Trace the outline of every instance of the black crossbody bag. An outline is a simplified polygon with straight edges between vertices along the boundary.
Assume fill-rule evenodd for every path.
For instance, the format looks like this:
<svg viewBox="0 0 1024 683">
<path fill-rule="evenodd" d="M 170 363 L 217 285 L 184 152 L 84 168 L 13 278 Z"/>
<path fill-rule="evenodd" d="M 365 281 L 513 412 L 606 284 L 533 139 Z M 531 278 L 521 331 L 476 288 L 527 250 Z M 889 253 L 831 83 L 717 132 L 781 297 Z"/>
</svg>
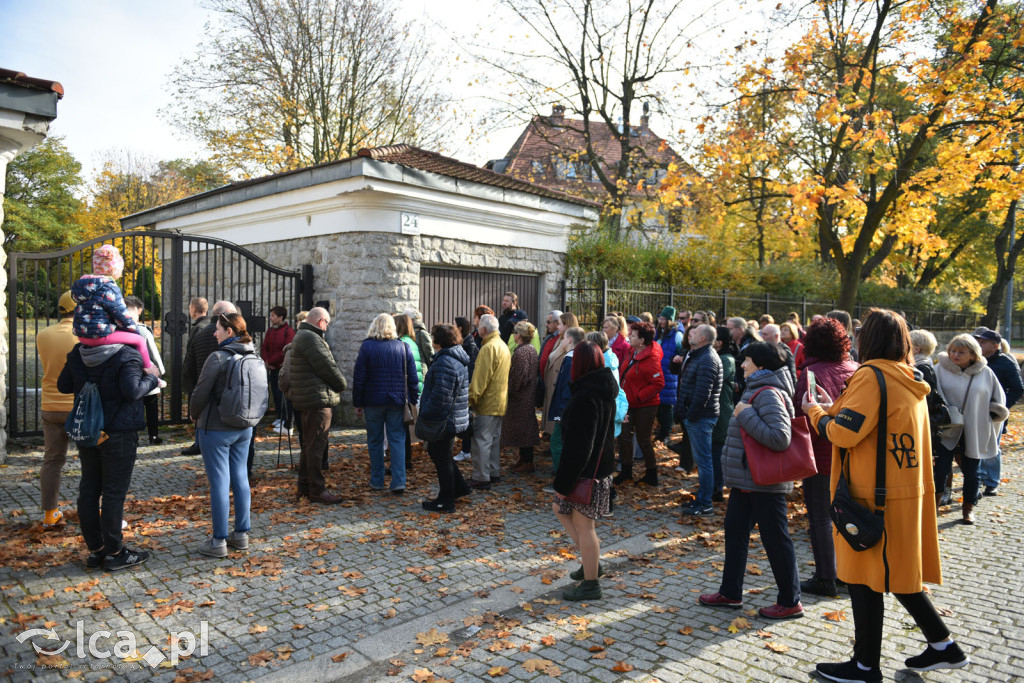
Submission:
<svg viewBox="0 0 1024 683">
<path fill-rule="evenodd" d="M 875 500 L 873 511 L 854 501 L 850 493 L 847 477 L 846 448 L 840 448 L 840 470 L 836 490 L 831 503 L 830 515 L 837 531 L 856 552 L 864 551 L 876 545 L 885 534 L 884 519 L 886 490 L 885 485 L 886 468 L 887 398 L 886 382 L 883 373 L 877 368 L 869 366 L 874 371 L 880 388 L 880 403 L 877 430 Z"/>
</svg>

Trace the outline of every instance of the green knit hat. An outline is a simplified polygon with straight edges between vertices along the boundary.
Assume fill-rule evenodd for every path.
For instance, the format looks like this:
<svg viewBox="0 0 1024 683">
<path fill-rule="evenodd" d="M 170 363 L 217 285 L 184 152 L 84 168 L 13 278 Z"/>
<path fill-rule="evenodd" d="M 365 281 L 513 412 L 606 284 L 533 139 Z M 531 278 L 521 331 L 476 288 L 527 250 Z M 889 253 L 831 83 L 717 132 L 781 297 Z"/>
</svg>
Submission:
<svg viewBox="0 0 1024 683">
<path fill-rule="evenodd" d="M 676 319 L 677 312 L 675 308 L 671 306 L 666 306 L 661 313 L 659 317 L 663 317 L 670 321 L 675 321 Z"/>
</svg>

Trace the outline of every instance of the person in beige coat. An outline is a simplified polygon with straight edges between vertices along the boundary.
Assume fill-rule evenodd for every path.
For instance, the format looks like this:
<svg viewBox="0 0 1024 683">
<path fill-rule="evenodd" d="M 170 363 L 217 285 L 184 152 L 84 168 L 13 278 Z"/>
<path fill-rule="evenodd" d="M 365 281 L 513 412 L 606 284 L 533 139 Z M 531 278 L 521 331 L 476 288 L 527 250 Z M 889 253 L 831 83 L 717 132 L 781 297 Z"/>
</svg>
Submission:
<svg viewBox="0 0 1024 683">
<path fill-rule="evenodd" d="M 981 496 L 978 469 L 981 460 L 996 457 L 999 452 L 999 439 L 1003 423 L 1008 416 L 1003 388 L 989 366 L 977 341 L 969 334 L 961 334 L 950 340 L 946 352 L 940 354 L 935 369 L 938 390 L 948 407 L 959 409 L 963 418 L 963 426 L 951 426 L 940 431 L 940 440 L 935 447 L 934 481 L 943 483 L 951 471 L 955 456 L 960 455 L 960 467 L 964 477 L 962 521 L 969 525 L 975 523 L 974 507 Z"/>
</svg>

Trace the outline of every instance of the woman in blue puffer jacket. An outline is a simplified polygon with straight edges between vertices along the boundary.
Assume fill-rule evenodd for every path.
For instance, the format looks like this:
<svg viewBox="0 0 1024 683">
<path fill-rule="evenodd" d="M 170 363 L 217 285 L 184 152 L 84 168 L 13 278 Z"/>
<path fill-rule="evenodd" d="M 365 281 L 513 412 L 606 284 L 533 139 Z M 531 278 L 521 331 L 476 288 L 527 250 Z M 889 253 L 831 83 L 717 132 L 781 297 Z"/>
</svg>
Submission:
<svg viewBox="0 0 1024 683">
<path fill-rule="evenodd" d="M 438 497 L 421 503 L 425 511 L 450 513 L 455 511 L 455 499 L 469 494 L 471 489 L 453 460 L 454 439 L 457 434 L 465 431 L 469 423 L 468 390 L 469 384 L 469 356 L 461 345 L 462 339 L 459 331 L 453 324 L 437 324 L 431 332 L 435 354 L 425 377 L 419 409 L 419 421 L 436 423 L 444 421 L 446 426 L 440 438 L 427 441 L 427 451 L 436 468 L 439 485 Z"/>
<path fill-rule="evenodd" d="M 666 443 L 671 433 L 674 408 L 677 402 L 677 394 L 679 375 L 673 372 L 671 367 L 673 358 L 678 355 L 685 356 L 685 350 L 683 346 L 683 332 L 677 328 L 675 308 L 668 306 L 659 314 L 656 341 L 661 345 L 663 352 L 661 363 L 666 384 L 660 393 L 660 404 L 657 416 L 659 425 L 654 439 Z"/>
</svg>

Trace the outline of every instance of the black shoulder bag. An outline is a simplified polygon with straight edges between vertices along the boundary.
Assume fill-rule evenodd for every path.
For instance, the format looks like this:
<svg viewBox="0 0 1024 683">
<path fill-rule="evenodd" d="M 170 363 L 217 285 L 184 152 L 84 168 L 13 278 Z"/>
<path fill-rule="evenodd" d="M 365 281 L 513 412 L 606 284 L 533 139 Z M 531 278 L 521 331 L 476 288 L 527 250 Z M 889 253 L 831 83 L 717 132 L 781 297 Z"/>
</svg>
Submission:
<svg viewBox="0 0 1024 683">
<path fill-rule="evenodd" d="M 876 545 L 885 534 L 884 519 L 886 490 L 885 485 L 886 467 L 887 403 L 887 393 L 884 375 L 878 368 L 867 366 L 874 370 L 879 385 L 880 393 L 879 417 L 877 427 L 875 501 L 873 511 L 854 501 L 850 493 L 847 477 L 846 448 L 840 448 L 840 470 L 836 490 L 831 503 L 830 515 L 837 531 L 855 551 L 864 551 Z"/>
</svg>

